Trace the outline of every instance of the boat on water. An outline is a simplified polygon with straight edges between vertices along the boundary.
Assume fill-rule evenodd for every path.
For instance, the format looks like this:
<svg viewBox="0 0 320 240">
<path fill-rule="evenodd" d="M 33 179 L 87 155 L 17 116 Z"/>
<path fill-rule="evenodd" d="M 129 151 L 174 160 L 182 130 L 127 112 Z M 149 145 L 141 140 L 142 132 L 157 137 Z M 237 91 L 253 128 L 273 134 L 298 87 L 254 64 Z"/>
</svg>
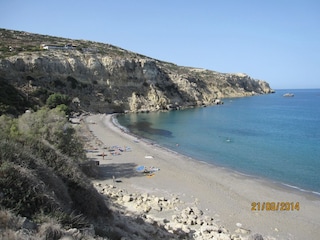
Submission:
<svg viewBox="0 0 320 240">
<path fill-rule="evenodd" d="M 292 93 L 286 93 L 282 96 L 285 97 L 294 97 L 294 94 Z"/>
</svg>

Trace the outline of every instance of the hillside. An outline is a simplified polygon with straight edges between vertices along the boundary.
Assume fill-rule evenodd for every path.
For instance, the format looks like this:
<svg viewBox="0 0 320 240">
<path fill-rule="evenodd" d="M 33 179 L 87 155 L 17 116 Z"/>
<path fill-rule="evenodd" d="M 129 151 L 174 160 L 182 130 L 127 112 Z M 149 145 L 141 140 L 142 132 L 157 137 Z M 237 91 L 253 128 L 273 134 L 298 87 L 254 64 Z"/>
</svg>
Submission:
<svg viewBox="0 0 320 240">
<path fill-rule="evenodd" d="M 5 83 L 7 87 L 14 88 L 24 100 L 24 105 L 19 105 L 20 108 L 12 107 L 16 101 L 0 100 L 2 112 L 8 110 L 21 112 L 21 109 L 36 105 L 41 106 L 51 93 L 60 93 L 68 95 L 73 100 L 74 106 L 82 110 L 94 112 L 154 111 L 214 104 L 217 99 L 228 97 L 237 97 L 271 93 L 273 91 L 267 82 L 254 79 L 245 74 L 237 74 L 221 73 L 204 69 L 178 66 L 172 63 L 165 62 L 135 53 L 107 44 L 82 40 L 75 40 L 10 30 L 0 29 L 0 81 Z"/>
</svg>

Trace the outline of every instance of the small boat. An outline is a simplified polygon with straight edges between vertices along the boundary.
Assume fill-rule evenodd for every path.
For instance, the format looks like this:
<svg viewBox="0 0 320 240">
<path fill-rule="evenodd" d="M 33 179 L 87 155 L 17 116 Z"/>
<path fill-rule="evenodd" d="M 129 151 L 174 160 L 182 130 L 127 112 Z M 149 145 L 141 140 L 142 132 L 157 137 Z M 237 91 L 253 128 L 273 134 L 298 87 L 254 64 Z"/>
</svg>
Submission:
<svg viewBox="0 0 320 240">
<path fill-rule="evenodd" d="M 285 97 L 294 97 L 294 94 L 292 93 L 286 93 L 282 96 Z"/>
</svg>

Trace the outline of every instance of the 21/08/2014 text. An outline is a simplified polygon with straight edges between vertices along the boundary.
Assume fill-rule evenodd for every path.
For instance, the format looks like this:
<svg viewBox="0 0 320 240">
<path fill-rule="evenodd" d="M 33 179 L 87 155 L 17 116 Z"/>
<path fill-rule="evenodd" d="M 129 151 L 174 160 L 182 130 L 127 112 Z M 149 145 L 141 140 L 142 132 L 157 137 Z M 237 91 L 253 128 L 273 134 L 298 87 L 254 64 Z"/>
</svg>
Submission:
<svg viewBox="0 0 320 240">
<path fill-rule="evenodd" d="M 300 210 L 300 206 L 299 202 L 252 202 L 251 205 L 251 211 L 294 211 L 294 210 L 298 211 Z"/>
</svg>

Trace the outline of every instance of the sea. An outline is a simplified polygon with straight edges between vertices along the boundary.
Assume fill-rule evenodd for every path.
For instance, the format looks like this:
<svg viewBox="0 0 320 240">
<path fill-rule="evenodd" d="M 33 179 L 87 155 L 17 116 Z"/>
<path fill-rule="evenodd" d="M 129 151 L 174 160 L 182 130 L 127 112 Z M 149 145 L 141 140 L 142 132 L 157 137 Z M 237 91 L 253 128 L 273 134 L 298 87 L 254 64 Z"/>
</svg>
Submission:
<svg viewBox="0 0 320 240">
<path fill-rule="evenodd" d="M 299 190 L 312 193 L 320 196 L 320 89 L 281 89 L 272 94 L 260 95 L 249 97 L 223 99 L 224 104 L 212 106 L 165 112 L 156 112 L 118 115 L 117 121 L 130 133 L 166 148 L 197 160 L 232 170 L 249 176 L 261 178 Z M 293 93 L 294 97 L 284 97 L 284 93 Z"/>
</svg>

